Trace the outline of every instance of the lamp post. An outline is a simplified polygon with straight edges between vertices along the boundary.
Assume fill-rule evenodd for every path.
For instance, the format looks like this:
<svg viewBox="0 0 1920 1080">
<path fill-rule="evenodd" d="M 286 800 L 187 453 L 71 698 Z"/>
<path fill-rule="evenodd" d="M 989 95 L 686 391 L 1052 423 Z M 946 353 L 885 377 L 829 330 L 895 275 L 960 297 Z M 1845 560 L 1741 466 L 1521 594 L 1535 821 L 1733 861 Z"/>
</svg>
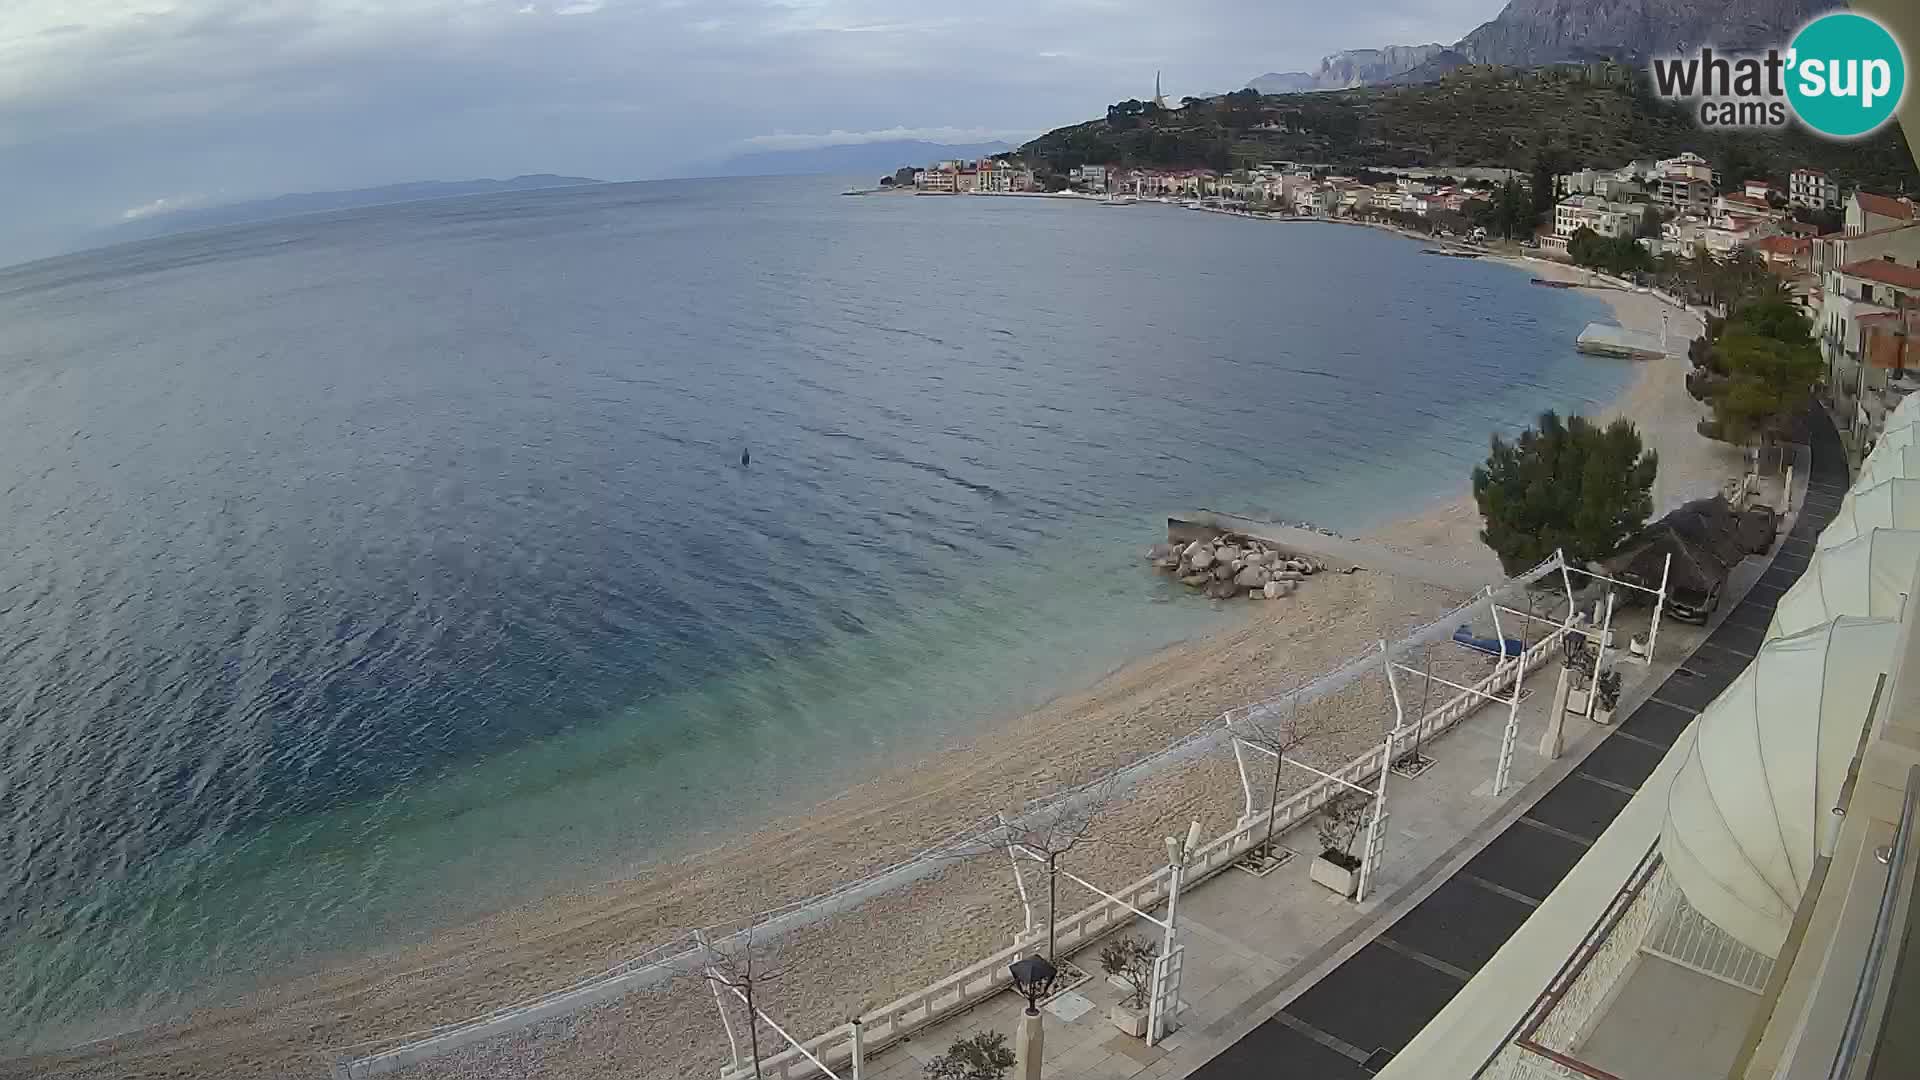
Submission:
<svg viewBox="0 0 1920 1080">
<path fill-rule="evenodd" d="M 1028 1000 L 1017 1030 L 1015 1044 L 1017 1080 L 1040 1080 L 1043 1045 L 1042 1021 L 1037 1002 L 1047 995 L 1057 975 L 1055 967 L 1044 957 L 1033 955 L 1011 963 L 1009 967 L 1015 989 Z"/>
</svg>

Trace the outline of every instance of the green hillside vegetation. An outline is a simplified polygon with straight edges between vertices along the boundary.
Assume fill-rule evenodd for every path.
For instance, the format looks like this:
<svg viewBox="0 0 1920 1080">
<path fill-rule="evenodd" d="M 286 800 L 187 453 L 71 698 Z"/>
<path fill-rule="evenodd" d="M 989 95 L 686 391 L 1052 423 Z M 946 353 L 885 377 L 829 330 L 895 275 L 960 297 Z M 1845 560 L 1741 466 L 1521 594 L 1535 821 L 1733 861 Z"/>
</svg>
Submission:
<svg viewBox="0 0 1920 1080">
<path fill-rule="evenodd" d="M 1187 108 L 1166 111 L 1136 99 L 1110 107 L 1106 118 L 1051 131 L 1019 149 L 1040 174 L 1058 176 L 1080 164 L 1228 170 L 1266 161 L 1409 167 L 1494 166 L 1533 172 L 1563 172 L 1582 167 L 1616 167 L 1636 159 L 1668 157 L 1689 149 L 1709 157 L 1727 185 L 1758 176 L 1784 184 L 1792 167 L 1824 168 L 1842 184 L 1889 192 L 1920 189 L 1898 124 L 1857 143 L 1820 140 L 1793 127 L 1778 133 L 1700 129 L 1690 112 L 1655 98 L 1643 81 L 1628 85 L 1589 81 L 1560 68 L 1525 71 L 1464 69 L 1437 83 L 1264 97 L 1248 89 L 1213 99 L 1187 99 Z"/>
</svg>

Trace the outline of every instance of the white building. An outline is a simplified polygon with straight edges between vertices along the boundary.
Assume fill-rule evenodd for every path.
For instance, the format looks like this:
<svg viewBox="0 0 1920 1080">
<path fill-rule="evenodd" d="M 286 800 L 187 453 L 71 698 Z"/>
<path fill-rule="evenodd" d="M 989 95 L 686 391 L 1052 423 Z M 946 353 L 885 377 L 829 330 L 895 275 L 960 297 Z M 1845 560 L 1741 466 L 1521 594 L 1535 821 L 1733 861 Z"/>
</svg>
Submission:
<svg viewBox="0 0 1920 1080">
<path fill-rule="evenodd" d="M 1801 168 L 1792 171 L 1790 178 L 1789 202 L 1794 205 L 1808 207 L 1815 210 L 1824 210 L 1839 203 L 1839 193 L 1837 185 L 1828 174 L 1821 170 Z"/>
<path fill-rule="evenodd" d="M 1855 236 L 1888 228 L 1898 227 L 1913 223 L 1916 219 L 1915 205 L 1910 199 L 1885 196 L 1857 190 L 1847 196 L 1845 204 L 1845 234 Z"/>
<path fill-rule="evenodd" d="M 1829 371 L 1828 384 L 1841 412 L 1851 417 L 1849 427 L 1857 440 L 1866 441 L 1876 437 L 1889 405 L 1888 373 L 1866 363 L 1862 320 L 1887 315 L 1898 309 L 1920 303 L 1920 227 L 1918 222 L 1847 236 L 1814 238 L 1810 262 L 1820 278 L 1821 294 L 1815 330 Z"/>
<path fill-rule="evenodd" d="M 1573 195 L 1555 205 L 1553 232 L 1542 238 L 1543 246 L 1564 252 L 1571 237 L 1583 227 L 1603 237 L 1614 238 L 1632 236 L 1643 218 L 1644 206 L 1637 204 L 1614 203 L 1595 195 Z"/>
<path fill-rule="evenodd" d="M 1083 165 L 1069 170 L 1069 180 L 1080 185 L 1088 191 L 1103 192 L 1108 191 L 1108 173 L 1106 165 Z"/>
</svg>

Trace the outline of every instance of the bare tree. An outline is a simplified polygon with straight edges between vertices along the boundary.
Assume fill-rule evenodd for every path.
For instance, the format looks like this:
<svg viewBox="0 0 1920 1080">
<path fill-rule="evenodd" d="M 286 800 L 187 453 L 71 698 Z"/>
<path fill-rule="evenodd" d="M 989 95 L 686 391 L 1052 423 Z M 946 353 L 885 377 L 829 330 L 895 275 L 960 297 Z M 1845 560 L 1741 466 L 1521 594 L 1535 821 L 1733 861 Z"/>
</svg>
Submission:
<svg viewBox="0 0 1920 1080">
<path fill-rule="evenodd" d="M 775 937 L 757 914 L 748 918 L 745 928 L 717 940 L 704 931 L 695 935 L 700 947 L 704 979 L 712 988 L 724 1014 L 737 1002 L 743 1007 L 749 1036 L 753 1076 L 760 1078 L 762 1056 L 759 1037 L 761 1006 L 756 999 L 764 1000 L 766 987 L 786 975 L 786 968 L 775 950 Z M 728 1035 L 736 1063 L 739 1049 L 730 1025 Z"/>
<path fill-rule="evenodd" d="M 1000 814 L 998 824 L 978 838 L 984 848 L 1006 852 L 1015 862 L 1022 857 L 1044 864 L 1047 878 L 1047 960 L 1056 965 L 1057 886 L 1061 859 L 1080 844 L 1098 842 L 1092 831 L 1095 822 L 1119 791 L 1122 773 L 1114 773 L 1031 804 L 1019 812 Z"/>
<path fill-rule="evenodd" d="M 1282 770 L 1287 755 L 1302 745 L 1313 732 L 1313 724 L 1301 717 L 1297 689 L 1287 695 L 1284 702 L 1269 702 L 1230 714 L 1228 726 L 1234 737 L 1243 743 L 1264 751 L 1271 756 L 1273 765 L 1266 835 L 1259 850 L 1262 859 L 1274 858 L 1275 821 Z"/>
</svg>

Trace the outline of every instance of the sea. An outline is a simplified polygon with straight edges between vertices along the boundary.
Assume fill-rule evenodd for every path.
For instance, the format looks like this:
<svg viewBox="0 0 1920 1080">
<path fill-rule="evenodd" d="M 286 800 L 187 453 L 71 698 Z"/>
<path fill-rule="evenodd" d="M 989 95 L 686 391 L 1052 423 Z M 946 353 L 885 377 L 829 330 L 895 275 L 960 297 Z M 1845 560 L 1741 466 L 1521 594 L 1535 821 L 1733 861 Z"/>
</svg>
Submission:
<svg viewBox="0 0 1920 1080">
<path fill-rule="evenodd" d="M 1223 626 L 1243 608 L 1202 601 L 1149 572 L 1140 556 L 1172 512 L 1205 506 L 1362 531 L 1462 492 L 1492 432 L 1511 433 L 1543 409 L 1590 411 L 1625 389 L 1629 365 L 1575 353 L 1575 334 L 1607 311 L 1592 295 L 1533 286 L 1522 269 L 1422 254 L 1418 242 L 1367 228 L 1039 198 L 841 196 L 844 180 L 787 178 L 618 184 L 386 206 L 161 238 L 0 270 L 0 1050 L 50 1047 L 155 1021 L 334 955 L 392 944 L 556 891 L 608 880 L 840 789 L 892 760 L 955 742 L 1148 651 Z"/>
</svg>

